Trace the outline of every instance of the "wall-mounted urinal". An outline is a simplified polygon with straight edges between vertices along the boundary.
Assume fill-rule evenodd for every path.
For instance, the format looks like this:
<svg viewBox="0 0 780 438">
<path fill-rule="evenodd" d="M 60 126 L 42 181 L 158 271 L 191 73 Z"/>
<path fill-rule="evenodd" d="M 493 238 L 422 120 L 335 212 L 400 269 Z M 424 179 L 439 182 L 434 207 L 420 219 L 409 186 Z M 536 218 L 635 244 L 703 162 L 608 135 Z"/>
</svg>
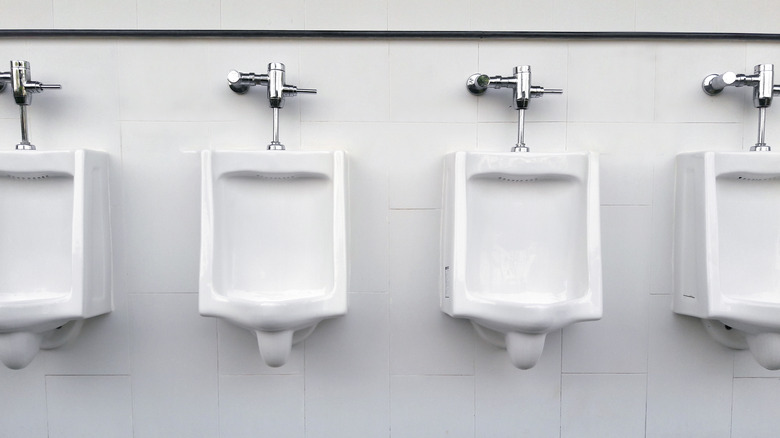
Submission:
<svg viewBox="0 0 780 438">
<path fill-rule="evenodd" d="M 484 340 L 507 350 L 514 365 L 522 369 L 532 368 L 540 358 L 547 334 L 575 322 L 600 319 L 602 312 L 598 163 L 595 153 L 530 153 L 519 135 L 513 152 L 458 152 L 445 157 L 443 222 L 442 226 L 441 309 L 453 317 L 470 319 L 477 332 Z M 484 77 L 482 86 L 490 86 L 499 81 L 513 81 L 521 91 L 515 91 L 516 108 L 523 111 L 533 95 L 521 92 L 524 86 L 530 87 L 530 68 L 524 66 L 515 68 L 515 78 Z M 469 86 L 481 81 L 472 77 Z M 541 95 L 542 87 L 533 87 Z"/>
<path fill-rule="evenodd" d="M 760 109 L 759 139 L 752 152 L 695 152 L 679 154 L 676 159 L 674 273 L 675 288 L 673 310 L 677 313 L 701 318 L 708 333 L 721 344 L 734 349 L 749 349 L 759 364 L 768 369 L 780 369 L 780 250 L 780 155 L 771 152 L 764 140 L 764 124 L 765 110 L 771 103 L 773 84 L 772 64 L 756 65 L 755 75 L 748 76 L 731 73 L 707 76 L 703 89 L 710 94 L 717 94 L 728 85 L 752 85 L 754 89 L 754 105 Z"/>
<path fill-rule="evenodd" d="M 262 358 L 270 366 L 281 366 L 287 361 L 292 345 L 305 339 L 321 320 L 345 314 L 347 309 L 347 268 L 346 157 L 344 152 L 286 152 L 278 141 L 278 119 L 274 119 L 274 140 L 267 151 L 203 151 L 202 156 L 202 200 L 201 267 L 199 305 L 201 315 L 218 317 L 255 333 Z M 229 78 L 232 88 L 242 75 L 256 77 L 267 76 L 232 72 Z M 284 72 L 282 64 L 271 64 L 269 76 Z M 284 84 L 283 77 L 268 81 L 264 84 Z"/>
<path fill-rule="evenodd" d="M 22 108 L 22 140 L 16 151 L 0 152 L 0 359 L 8 368 L 17 369 L 28 366 L 39 350 L 59 347 L 77 336 L 85 319 L 112 311 L 112 282 L 109 204 L 108 156 L 102 152 L 84 150 L 66 151 L 38 151 L 27 140 L 25 110 L 30 101 L 29 92 L 35 91 L 35 82 L 29 81 L 29 63 L 12 61 L 12 74 L 0 73 L 0 79 L 11 78 L 15 97 Z"/>
</svg>

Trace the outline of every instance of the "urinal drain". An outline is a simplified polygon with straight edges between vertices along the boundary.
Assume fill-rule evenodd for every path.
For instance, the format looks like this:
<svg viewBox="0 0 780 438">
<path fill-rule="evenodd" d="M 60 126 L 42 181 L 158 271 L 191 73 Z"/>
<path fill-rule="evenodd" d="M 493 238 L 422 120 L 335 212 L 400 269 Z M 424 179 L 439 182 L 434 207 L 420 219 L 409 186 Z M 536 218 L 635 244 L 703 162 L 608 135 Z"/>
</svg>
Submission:
<svg viewBox="0 0 780 438">
<path fill-rule="evenodd" d="M 497 178 L 502 181 L 511 182 L 531 182 L 536 181 L 539 179 L 534 177 L 528 178 L 509 178 L 501 176 Z"/>
<path fill-rule="evenodd" d="M 753 181 L 765 181 L 776 180 L 780 179 L 780 176 L 766 177 L 761 178 L 759 177 L 748 177 L 741 176 L 737 177 L 738 180 Z"/>
<path fill-rule="evenodd" d="M 49 175 L 30 176 L 24 177 L 25 176 L 9 175 L 5 175 L 11 179 L 18 180 L 38 180 L 45 179 L 49 177 Z"/>
<path fill-rule="evenodd" d="M 295 179 L 296 177 L 295 175 L 281 176 L 271 176 L 259 174 L 255 175 L 260 179 L 273 180 L 286 180 Z"/>
</svg>

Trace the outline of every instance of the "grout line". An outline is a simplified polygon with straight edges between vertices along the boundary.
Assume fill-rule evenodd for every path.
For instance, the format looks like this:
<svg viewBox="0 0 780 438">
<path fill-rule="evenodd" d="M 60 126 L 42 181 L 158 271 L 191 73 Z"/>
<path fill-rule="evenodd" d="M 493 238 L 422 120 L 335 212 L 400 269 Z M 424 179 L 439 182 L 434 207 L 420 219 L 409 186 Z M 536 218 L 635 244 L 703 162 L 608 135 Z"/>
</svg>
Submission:
<svg viewBox="0 0 780 438">
<path fill-rule="evenodd" d="M 44 374 L 43 376 L 44 382 L 44 405 L 45 423 L 47 436 L 51 435 L 49 420 L 48 393 L 48 376 Z"/>
</svg>

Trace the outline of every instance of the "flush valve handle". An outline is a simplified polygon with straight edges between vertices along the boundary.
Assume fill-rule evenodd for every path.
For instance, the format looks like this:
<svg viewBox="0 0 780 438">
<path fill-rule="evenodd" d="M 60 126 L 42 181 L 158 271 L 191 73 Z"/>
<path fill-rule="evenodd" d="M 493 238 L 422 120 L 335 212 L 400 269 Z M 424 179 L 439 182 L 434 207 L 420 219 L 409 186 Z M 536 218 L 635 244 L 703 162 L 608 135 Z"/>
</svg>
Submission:
<svg viewBox="0 0 780 438">
<path fill-rule="evenodd" d="M 512 76 L 489 76 L 485 74 L 479 73 L 472 74 L 467 80 L 467 88 L 470 93 L 476 95 L 482 95 L 490 88 L 500 89 L 501 88 L 511 88 L 513 92 L 513 108 L 518 110 L 518 128 L 517 143 L 511 150 L 521 152 L 526 152 L 530 149 L 525 145 L 524 140 L 525 111 L 528 107 L 532 98 L 539 98 L 546 94 L 563 94 L 563 89 L 546 89 L 543 87 L 531 85 L 531 68 L 527 65 L 523 65 L 514 67 Z"/>
<path fill-rule="evenodd" d="M 245 94 L 249 89 L 249 87 L 258 85 L 267 87 L 267 97 L 269 101 L 269 105 L 273 111 L 273 139 L 267 149 L 274 150 L 284 150 L 284 146 L 279 141 L 279 111 L 283 106 L 286 97 L 291 97 L 295 96 L 299 93 L 316 93 L 317 89 L 300 88 L 285 83 L 285 67 L 283 63 L 268 63 L 268 72 L 264 74 L 249 73 L 245 73 L 234 70 L 229 72 L 227 78 L 228 84 L 231 90 L 239 94 Z"/>
<path fill-rule="evenodd" d="M 702 83 L 702 88 L 705 93 L 711 96 L 719 95 L 727 86 L 739 87 L 748 86 L 753 87 L 753 105 L 759 110 L 758 139 L 756 144 L 751 147 L 751 151 L 770 151 L 771 149 L 765 142 L 766 113 L 767 109 L 771 104 L 774 96 L 780 95 L 780 85 L 774 85 L 774 71 L 773 64 L 760 64 L 755 66 L 753 75 L 739 74 L 732 72 L 726 72 L 722 74 L 711 74 L 705 77 Z"/>
</svg>

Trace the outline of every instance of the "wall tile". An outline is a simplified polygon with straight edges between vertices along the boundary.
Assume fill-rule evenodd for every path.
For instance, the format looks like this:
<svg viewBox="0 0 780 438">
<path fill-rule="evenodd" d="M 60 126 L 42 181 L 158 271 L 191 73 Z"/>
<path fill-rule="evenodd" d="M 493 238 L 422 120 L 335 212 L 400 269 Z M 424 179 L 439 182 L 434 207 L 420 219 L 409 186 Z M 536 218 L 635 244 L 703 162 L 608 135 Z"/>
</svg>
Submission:
<svg viewBox="0 0 780 438">
<path fill-rule="evenodd" d="M 220 0 L 221 29 L 303 29 L 305 16 L 305 0 L 286 1 L 283 8 L 279 8 L 278 1 L 266 0 L 248 2 L 242 0 Z M 269 11 L 280 11 L 284 13 L 269 13 Z"/>
<path fill-rule="evenodd" d="M 684 437 L 697 436 L 717 438 L 729 436 L 733 365 L 733 353 L 709 337 L 698 319 L 674 314 L 671 310 L 671 296 L 650 296 L 649 303 L 652 328 L 650 335 L 648 365 L 647 413 L 647 437 Z"/>
<path fill-rule="evenodd" d="M 617 0 L 592 0 L 585 2 L 574 0 L 556 0 L 552 6 L 556 11 L 556 30 L 575 31 L 633 31 L 635 27 L 636 16 L 634 3 Z"/>
<path fill-rule="evenodd" d="M 569 375 L 563 374 L 562 379 L 561 437 L 595 437 L 599 436 L 630 437 L 643 437 L 645 429 L 645 413 L 646 375 L 640 374 L 580 375 L 582 374 Z"/>
<path fill-rule="evenodd" d="M 20 2 L 13 0 L 2 0 L 0 3 L 0 8 L 3 12 L 0 17 L 0 27 L 10 29 L 28 29 L 51 28 L 53 23 L 52 4 L 52 0 L 35 0 L 27 2 Z"/>
<path fill-rule="evenodd" d="M 475 420 L 477 437 L 503 437 L 524 436 L 541 438 L 545 437 L 556 438 L 560 436 L 561 362 L 561 341 L 560 330 L 547 335 L 542 357 L 536 366 L 529 370 L 519 370 L 512 365 L 507 352 L 481 340 L 476 341 L 475 382 Z"/>
<path fill-rule="evenodd" d="M 327 0 L 323 1 L 305 1 L 305 28 L 311 30 L 387 30 L 387 0 L 372 0 L 357 2 L 346 0 Z"/>
<path fill-rule="evenodd" d="M 568 83 L 566 87 L 568 103 L 568 120 L 578 122 L 648 122 L 653 120 L 654 112 L 654 89 L 652 85 L 655 80 L 655 49 L 653 45 L 639 42 L 606 44 L 595 42 L 569 43 Z"/>
<path fill-rule="evenodd" d="M 445 31 L 460 30 L 468 30 L 470 26 L 469 1 L 465 0 L 433 0 L 422 3 L 414 0 L 388 0 L 387 21 L 389 30 L 441 30 Z"/>
<path fill-rule="evenodd" d="M 47 376 L 46 383 L 50 438 L 67 437 L 79 438 L 133 437 L 132 410 L 130 376 Z"/>
<path fill-rule="evenodd" d="M 232 438 L 265 436 L 281 436 L 293 438 L 301 438 L 305 436 L 304 427 L 304 377 L 299 376 L 219 376 L 219 436 Z"/>
<path fill-rule="evenodd" d="M 780 381 L 776 378 L 746 379 L 734 379 L 733 411 L 732 409 L 733 420 L 731 438 L 749 438 L 770 437 L 775 436 L 780 425 L 780 419 L 776 414 L 776 408 L 780 402 Z"/>
<path fill-rule="evenodd" d="M 494 31 L 534 31 L 549 30 L 555 28 L 558 21 L 557 14 L 550 12 L 550 2 L 543 0 L 496 0 L 487 5 L 481 2 L 472 2 L 470 8 L 472 30 Z"/>
<path fill-rule="evenodd" d="M 0 387 L 3 388 L 4 397 L 0 397 L 0 409 L 3 413 L 0 417 L 0 436 L 34 438 L 41 438 L 48 437 L 46 390 L 44 371 L 44 361 L 38 356 L 32 363 L 22 370 L 11 370 L 0 364 Z"/>
<path fill-rule="evenodd" d="M 603 316 L 601 320 L 574 324 L 563 329 L 563 373 L 641 373 L 647 370 L 648 315 L 647 310 L 648 295 L 647 282 L 647 261 L 648 235 L 644 231 L 649 225 L 649 207 L 601 207 L 602 231 L 603 291 Z"/>
<path fill-rule="evenodd" d="M 349 294 L 349 313 L 343 317 L 322 322 L 306 342 L 306 437 L 374 437 L 389 436 L 390 428 L 388 409 L 390 405 L 388 299 L 386 295 L 372 294 Z"/>
<path fill-rule="evenodd" d="M 142 29 L 218 29 L 220 25 L 220 0 L 167 0 L 164 4 L 154 0 L 136 0 L 138 21 L 138 27 Z"/>
<path fill-rule="evenodd" d="M 602 205 L 651 205 L 652 199 L 653 160 L 651 154 L 616 154 L 604 153 L 599 156 L 600 181 L 600 201 Z"/>
<path fill-rule="evenodd" d="M 474 343 L 476 336 L 470 324 L 464 320 L 456 320 L 441 312 L 439 305 L 438 276 L 439 244 L 439 210 L 427 210 L 423 211 L 392 211 L 390 218 L 390 297 L 390 366 L 391 374 L 439 374 L 474 375 Z"/>
<path fill-rule="evenodd" d="M 777 24 L 771 20 L 772 14 L 756 14 L 755 11 L 770 11 L 774 4 L 769 0 L 750 0 L 740 3 L 740 8 L 729 8 L 727 3 L 709 4 L 702 1 L 688 2 L 637 0 L 636 5 L 636 30 L 642 31 L 708 32 L 777 32 Z"/>
<path fill-rule="evenodd" d="M 226 77 L 227 71 L 218 77 L 207 75 L 210 71 L 207 54 L 208 45 L 199 40 L 183 40 L 174 45 L 161 40 L 123 40 L 118 45 L 118 82 L 123 85 L 119 87 L 120 119 L 127 121 L 195 121 L 222 120 L 214 117 L 227 117 L 227 114 L 212 111 L 211 94 L 201 93 L 203 87 L 214 87 Z"/>
<path fill-rule="evenodd" d="M 427 123 L 421 124 L 405 123 L 390 125 L 388 135 L 390 144 L 385 164 L 388 174 L 388 192 L 390 208 L 399 209 L 441 208 L 443 161 L 446 154 L 457 151 L 474 149 L 477 137 L 477 124 L 461 124 Z"/>
<path fill-rule="evenodd" d="M 391 429 L 394 435 L 408 438 L 421 437 L 429 438 L 440 437 L 474 437 L 474 378 L 466 376 L 391 376 Z"/>
<path fill-rule="evenodd" d="M 468 92 L 464 92 L 463 87 L 468 76 L 477 71 L 478 47 L 477 42 L 447 41 L 440 41 L 435 44 L 421 44 L 413 42 L 393 42 L 389 44 L 390 96 L 390 120 L 401 122 L 430 122 L 467 123 L 476 121 L 477 107 L 473 98 Z"/>
<path fill-rule="evenodd" d="M 352 41 L 336 44 L 328 40 L 311 42 L 304 47 L 301 52 L 300 84 L 291 82 L 301 88 L 317 88 L 317 95 L 299 94 L 296 99 L 301 98 L 301 119 L 305 121 L 372 121 L 387 120 L 390 106 L 389 78 L 388 43 L 375 41 Z M 343 66 L 350 65 L 348 75 Z"/>
<path fill-rule="evenodd" d="M 123 150 L 123 182 L 126 241 L 124 252 L 126 267 L 126 290 L 134 293 L 147 292 L 198 292 L 200 224 L 200 149 L 206 149 L 208 140 L 208 126 L 195 123 L 166 123 L 124 122 L 122 126 Z"/>
<path fill-rule="evenodd" d="M 132 388 L 134 437 L 184 436 L 217 436 L 219 419 L 217 369 L 217 351 L 216 324 L 213 318 L 200 317 L 197 308 L 197 294 L 141 294 L 131 295 L 132 359 Z"/>
<path fill-rule="evenodd" d="M 133 29 L 137 27 L 136 0 L 116 0 L 108 2 L 97 0 L 52 0 L 54 27 L 59 28 L 82 29 Z"/>
</svg>

